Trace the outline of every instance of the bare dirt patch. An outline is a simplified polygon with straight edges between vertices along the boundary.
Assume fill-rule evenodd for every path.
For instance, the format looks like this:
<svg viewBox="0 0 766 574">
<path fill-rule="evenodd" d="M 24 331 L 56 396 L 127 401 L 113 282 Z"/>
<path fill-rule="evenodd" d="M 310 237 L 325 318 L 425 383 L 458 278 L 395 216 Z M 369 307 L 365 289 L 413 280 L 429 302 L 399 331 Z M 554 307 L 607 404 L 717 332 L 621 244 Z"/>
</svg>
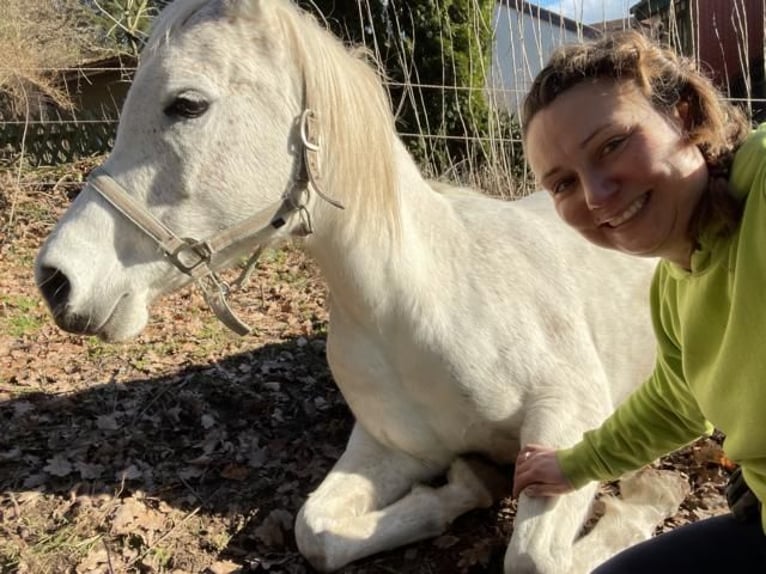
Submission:
<svg viewBox="0 0 766 574">
<path fill-rule="evenodd" d="M 0 571 L 25 573 L 198 572 L 222 573 L 241 572 L 302 573 L 313 571 L 295 549 L 292 522 L 301 504 L 342 452 L 353 420 L 331 377 L 325 360 L 326 288 L 312 263 L 292 249 L 270 254 L 256 272 L 246 297 L 237 302 L 238 310 L 258 332 L 241 339 L 229 334 L 210 314 L 197 292 L 187 288 L 156 307 L 150 327 L 135 341 L 117 346 L 64 334 L 51 323 L 34 286 L 31 266 L 36 249 L 72 197 L 92 161 L 67 168 L 30 173 L 25 182 L 58 181 L 20 186 L 14 173 L 0 172 L 0 514 Z M 445 536 L 372 558 L 343 569 L 348 573 L 501 572 L 504 546 L 511 532 L 514 502 L 507 498 L 488 510 L 474 511 L 459 519 Z M 728 471 L 717 439 L 701 441 L 658 463 L 659 467 L 676 469 L 691 477 L 692 492 L 678 515 L 663 525 L 662 530 L 722 511 L 721 489 Z"/>
</svg>

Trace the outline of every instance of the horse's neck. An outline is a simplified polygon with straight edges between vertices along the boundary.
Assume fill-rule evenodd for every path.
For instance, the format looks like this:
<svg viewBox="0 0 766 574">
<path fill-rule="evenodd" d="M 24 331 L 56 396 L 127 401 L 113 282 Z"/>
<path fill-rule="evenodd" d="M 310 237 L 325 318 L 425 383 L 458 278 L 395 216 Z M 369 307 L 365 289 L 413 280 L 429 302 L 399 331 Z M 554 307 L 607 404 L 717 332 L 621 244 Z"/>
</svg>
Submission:
<svg viewBox="0 0 766 574">
<path fill-rule="evenodd" d="M 449 207 L 443 197 L 432 190 L 428 182 L 424 180 L 410 157 L 403 148 L 397 151 L 397 173 L 396 184 L 398 225 L 395 231 L 391 226 L 374 230 L 366 223 L 376 214 L 366 213 L 364 201 L 349 201 L 348 209 L 343 211 L 325 206 L 316 215 L 314 225 L 316 232 L 306 243 L 307 251 L 317 260 L 330 289 L 334 308 L 342 309 L 362 320 L 376 321 L 383 315 L 393 313 L 393 307 L 401 303 L 400 293 L 418 288 L 411 283 L 426 274 L 435 254 L 428 246 L 440 232 L 439 223 L 448 218 Z M 348 229 L 346 223 L 351 220 L 358 221 L 353 229 Z M 359 210 L 363 213 L 350 213 L 346 211 Z"/>
</svg>

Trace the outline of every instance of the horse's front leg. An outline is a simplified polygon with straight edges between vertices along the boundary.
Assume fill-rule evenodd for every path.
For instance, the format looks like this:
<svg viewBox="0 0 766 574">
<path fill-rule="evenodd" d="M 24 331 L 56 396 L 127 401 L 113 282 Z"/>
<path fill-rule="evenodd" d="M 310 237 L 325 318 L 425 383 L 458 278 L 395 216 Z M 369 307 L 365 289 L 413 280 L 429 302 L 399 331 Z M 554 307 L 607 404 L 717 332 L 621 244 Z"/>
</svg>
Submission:
<svg viewBox="0 0 766 574">
<path fill-rule="evenodd" d="M 597 483 L 582 488 L 575 492 L 554 498 L 532 498 L 522 494 L 519 498 L 513 534 L 505 555 L 504 570 L 505 574 L 557 574 L 565 572 L 571 574 L 586 574 L 573 571 L 573 544 L 590 512 L 597 488 Z"/>
<path fill-rule="evenodd" d="M 572 573 L 573 553 L 573 544 L 590 512 L 597 488 L 595 483 L 566 495 L 555 497 L 530 497 L 522 493 L 519 499 L 512 536 L 505 555 L 504 574 L 551 574 Z M 590 404 L 584 407 L 573 398 L 568 401 L 561 399 L 561 404 L 540 401 L 540 405 L 530 405 L 523 421 L 521 431 L 521 444 L 535 443 L 556 447 L 566 446 L 576 442 L 584 430 L 597 426 L 607 407 Z"/>
<path fill-rule="evenodd" d="M 589 517 L 598 485 L 594 483 L 566 495 L 548 498 L 532 498 L 522 494 L 519 501 L 512 537 L 505 556 L 505 574 L 587 574 L 596 566 L 626 547 L 650 537 L 656 525 L 675 513 L 688 492 L 688 483 L 674 473 L 645 470 L 621 481 L 621 499 L 609 498 L 605 500 L 605 513 L 587 535 L 578 538 L 584 523 Z M 596 426 L 601 416 L 589 405 L 579 409 L 561 408 L 548 411 L 530 410 L 522 427 L 522 444 L 535 443 L 559 446 L 570 444 L 579 437 L 584 430 Z"/>
<path fill-rule="evenodd" d="M 460 458 L 440 464 L 428 464 L 404 453 L 386 448 L 356 424 L 344 454 L 322 483 L 309 497 L 297 517 L 295 531 L 297 545 L 303 556 L 319 571 L 328 572 L 336 570 L 353 561 L 420 540 L 440 535 L 456 517 L 472 509 L 491 505 L 493 501 L 491 469 L 481 468 Z M 450 465 L 447 484 L 436 488 L 421 485 L 444 471 Z"/>
</svg>

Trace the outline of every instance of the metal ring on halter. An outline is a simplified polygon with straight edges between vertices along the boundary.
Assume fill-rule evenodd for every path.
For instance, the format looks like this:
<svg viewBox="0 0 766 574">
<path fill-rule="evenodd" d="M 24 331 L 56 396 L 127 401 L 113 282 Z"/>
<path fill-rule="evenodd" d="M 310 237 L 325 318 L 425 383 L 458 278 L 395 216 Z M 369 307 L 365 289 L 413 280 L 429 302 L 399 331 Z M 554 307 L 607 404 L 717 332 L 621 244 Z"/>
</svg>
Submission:
<svg viewBox="0 0 766 574">
<path fill-rule="evenodd" d="M 321 171 L 319 163 L 319 154 L 321 147 L 318 135 L 316 141 L 311 138 L 316 135 L 316 126 L 311 123 L 317 121 L 317 115 L 312 109 L 308 108 L 301 113 L 300 128 L 301 138 L 304 148 L 303 154 L 306 179 L 306 189 L 316 192 L 318 196 L 338 209 L 344 209 L 343 204 L 338 201 L 331 198 L 323 192 L 321 184 Z"/>
<path fill-rule="evenodd" d="M 308 127 L 308 123 L 316 119 L 316 115 L 314 111 L 310 109 L 305 109 L 301 115 L 300 132 L 303 145 L 309 150 L 317 153 L 320 149 L 319 142 L 311 141 Z"/>
</svg>

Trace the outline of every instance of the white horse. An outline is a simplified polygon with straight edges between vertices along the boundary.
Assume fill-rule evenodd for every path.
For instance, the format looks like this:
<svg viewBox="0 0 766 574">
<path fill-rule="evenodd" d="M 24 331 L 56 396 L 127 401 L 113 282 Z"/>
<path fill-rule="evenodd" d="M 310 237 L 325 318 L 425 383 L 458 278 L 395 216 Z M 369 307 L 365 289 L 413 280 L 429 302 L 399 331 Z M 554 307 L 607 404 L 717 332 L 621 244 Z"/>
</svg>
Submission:
<svg viewBox="0 0 766 574">
<path fill-rule="evenodd" d="M 300 552 L 319 570 L 332 571 L 363 557 L 442 533 L 459 514 L 494 502 L 488 465 L 481 469 L 466 456 L 475 453 L 498 464 L 513 462 L 522 442 L 567 446 L 598 423 L 651 371 L 654 344 L 645 303 L 653 264 L 595 248 L 560 224 L 545 193 L 508 203 L 427 183 L 396 134 L 387 98 L 376 71 L 286 0 L 185 0 L 169 6 L 156 25 L 124 107 L 114 150 L 65 214 L 41 250 L 36 263 L 36 278 L 59 326 L 115 341 L 136 335 L 146 323 L 151 301 L 192 281 L 201 283 L 215 312 L 234 329 L 245 330 L 225 304 L 226 289 L 213 272 L 265 247 L 293 238 L 318 262 L 331 292 L 327 354 L 332 373 L 357 420 L 344 454 L 299 512 L 294 530 Z M 650 536 L 656 523 L 675 512 L 684 494 L 678 479 L 645 473 L 632 480 L 589 534 L 578 537 L 593 501 L 596 484 L 556 499 L 521 497 L 505 562 L 505 572 L 583 572 L 629 544 Z M 422 485 L 445 473 L 448 481 L 440 487 Z"/>
</svg>

